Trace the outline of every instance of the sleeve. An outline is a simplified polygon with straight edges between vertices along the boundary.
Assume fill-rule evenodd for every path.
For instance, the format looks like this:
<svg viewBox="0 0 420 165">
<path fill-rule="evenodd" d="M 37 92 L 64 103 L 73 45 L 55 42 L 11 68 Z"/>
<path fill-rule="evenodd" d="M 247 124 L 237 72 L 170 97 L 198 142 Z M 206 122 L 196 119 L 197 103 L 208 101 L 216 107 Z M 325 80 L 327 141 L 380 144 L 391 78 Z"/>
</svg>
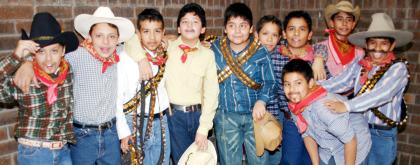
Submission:
<svg viewBox="0 0 420 165">
<path fill-rule="evenodd" d="M 317 57 L 319 56 L 323 58 L 324 62 L 327 60 L 328 52 L 328 47 L 326 45 L 319 43 L 313 45 L 314 52 L 314 56 Z"/>
<path fill-rule="evenodd" d="M 131 132 L 124 114 L 123 109 L 125 95 L 125 91 L 129 90 L 127 83 L 129 80 L 129 75 L 127 74 L 131 73 L 124 67 L 124 60 L 122 57 L 120 63 L 118 63 L 118 67 L 117 71 L 118 75 L 118 89 L 117 104 L 116 119 L 116 123 L 117 131 L 119 139 L 122 139 L 132 134 L 131 133 Z M 124 55 L 126 54 L 121 54 Z"/>
<path fill-rule="evenodd" d="M 217 76 L 216 65 L 214 55 L 212 51 L 211 52 L 211 57 L 208 64 L 205 75 L 204 74 L 203 87 L 202 91 L 203 89 L 202 113 L 200 117 L 200 124 L 198 128 L 197 133 L 199 133 L 203 135 L 207 135 L 209 130 L 213 127 L 213 119 L 216 112 L 216 110 L 218 106 L 218 102 L 219 86 Z"/>
<path fill-rule="evenodd" d="M 277 80 L 275 79 L 272 62 L 266 51 L 264 51 L 265 53 L 265 59 L 261 61 L 260 68 L 260 72 L 262 79 L 262 89 L 259 90 L 258 95 L 259 93 L 258 99 L 267 103 L 272 99 L 274 98 L 275 94 L 274 95 L 275 89 L 274 91 L 276 84 L 278 84 Z"/>
<path fill-rule="evenodd" d="M 359 75 L 360 67 L 361 67 L 358 63 L 356 59 L 350 66 L 350 67 L 344 70 L 343 72 L 336 76 L 324 81 L 320 81 L 319 84 L 323 87 L 329 92 L 334 93 L 342 93 L 351 90 L 354 86 L 355 80 L 357 76 L 358 73 Z"/>
<path fill-rule="evenodd" d="M 0 82 L 1 86 L 0 87 L 0 102 L 9 103 L 13 102 L 15 99 L 17 93 L 17 89 L 14 87 L 11 76 L 17 70 L 20 65 L 22 61 L 17 57 L 13 54 L 6 57 L 1 60 L 0 61 Z"/>
<path fill-rule="evenodd" d="M 134 61 L 138 62 L 142 60 L 145 56 L 146 52 L 145 51 L 140 45 L 140 41 L 138 37 L 138 36 L 137 32 L 134 36 L 127 41 L 126 42 L 124 46 L 124 48 L 125 52 L 129 55 L 127 56 L 131 57 Z"/>
<path fill-rule="evenodd" d="M 390 67 L 389 69 L 381 79 L 375 86 L 372 90 L 366 92 L 361 95 L 354 98 L 346 102 L 349 107 L 349 112 L 362 112 L 367 110 L 373 107 L 377 107 L 384 104 L 388 103 L 400 92 L 405 88 L 408 82 L 408 72 L 407 68 L 405 64 L 401 62 L 399 62 Z"/>
</svg>

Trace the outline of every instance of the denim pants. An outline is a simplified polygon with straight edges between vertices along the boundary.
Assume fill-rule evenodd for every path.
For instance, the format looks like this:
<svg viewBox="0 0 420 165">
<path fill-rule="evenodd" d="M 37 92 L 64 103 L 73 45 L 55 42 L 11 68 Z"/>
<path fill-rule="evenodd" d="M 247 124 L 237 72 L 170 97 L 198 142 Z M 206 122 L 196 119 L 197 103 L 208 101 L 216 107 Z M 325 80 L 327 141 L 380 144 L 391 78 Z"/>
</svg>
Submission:
<svg viewBox="0 0 420 165">
<path fill-rule="evenodd" d="M 269 165 L 280 165 L 281 160 L 282 156 L 282 152 L 281 143 L 279 147 L 279 148 L 275 149 L 277 150 L 272 151 L 268 151 L 269 155 L 269 158 L 268 159 Z M 277 118 L 278 122 L 281 124 L 283 123 L 284 117 L 283 113 L 280 113 Z"/>
<path fill-rule="evenodd" d="M 283 137 L 282 146 L 282 157 L 281 164 L 284 165 L 310 165 L 311 161 L 309 155 L 307 151 L 300 133 L 299 133 L 297 128 L 293 120 L 289 119 L 284 119 L 283 122 L 283 129 L 282 133 Z"/>
<path fill-rule="evenodd" d="M 73 164 L 78 165 L 92 165 L 96 164 L 105 165 L 113 165 L 120 164 L 121 160 L 120 155 L 120 144 L 116 129 L 116 125 L 114 123 L 111 128 L 106 129 L 102 130 L 87 128 L 80 128 L 74 127 L 74 130 L 77 142 L 73 145 L 70 145 L 71 153 Z"/>
<path fill-rule="evenodd" d="M 242 164 L 243 152 L 243 144 L 245 147 L 246 158 L 249 165 L 263 165 L 268 163 L 268 153 L 266 150 L 260 158 L 256 154 L 253 121 L 252 114 L 250 113 L 243 114 L 232 112 L 228 112 L 218 111 L 215 116 L 214 122 L 215 128 L 216 141 L 219 154 L 220 165 L 238 165 Z"/>
<path fill-rule="evenodd" d="M 152 123 L 152 129 L 150 135 L 150 137 L 146 140 L 143 148 L 144 150 L 145 155 L 143 163 L 146 165 L 154 165 L 158 163 L 160 156 L 162 140 L 161 139 L 161 128 L 160 119 L 155 117 Z M 164 150 L 164 163 L 162 164 L 169 165 L 170 153 L 170 133 L 168 128 L 168 124 L 167 115 L 164 115 L 162 121 L 163 119 L 163 126 L 165 129 L 166 148 Z M 129 126 L 132 132 L 133 120 L 132 115 L 127 115 L 126 118 Z M 145 135 L 148 120 L 146 117 L 144 121 L 143 134 L 143 138 Z M 140 146 L 140 137 L 137 137 L 137 146 Z M 139 117 L 136 119 L 140 120 Z"/>
<path fill-rule="evenodd" d="M 70 154 L 70 150 L 67 144 L 62 148 L 61 149 L 53 150 L 46 148 L 28 146 L 20 144 L 18 144 L 18 154 L 17 158 L 18 162 L 19 165 L 29 165 L 27 164 L 34 165 L 72 165 L 72 162 Z"/>
<path fill-rule="evenodd" d="M 168 115 L 168 124 L 171 137 L 170 136 L 171 152 L 174 164 L 178 164 L 179 159 L 185 151 L 195 140 L 196 132 L 199 126 L 199 119 L 201 115 L 201 111 L 189 112 L 183 112 L 182 110 L 172 109 L 172 115 Z"/>
<path fill-rule="evenodd" d="M 370 128 L 370 130 L 372 141 L 372 146 L 367 158 L 368 162 L 368 165 L 389 165 L 393 164 L 394 160 L 396 159 L 397 151 L 397 128 L 393 128 L 390 130 L 382 130 Z"/>
</svg>

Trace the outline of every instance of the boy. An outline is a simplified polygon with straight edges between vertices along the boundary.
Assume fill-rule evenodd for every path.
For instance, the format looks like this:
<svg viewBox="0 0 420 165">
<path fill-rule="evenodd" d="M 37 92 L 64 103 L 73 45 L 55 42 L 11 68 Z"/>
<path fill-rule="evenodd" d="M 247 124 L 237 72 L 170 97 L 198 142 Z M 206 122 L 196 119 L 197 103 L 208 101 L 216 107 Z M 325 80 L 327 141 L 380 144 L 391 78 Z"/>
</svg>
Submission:
<svg viewBox="0 0 420 165">
<path fill-rule="evenodd" d="M 118 64 L 118 89 L 119 93 L 118 98 L 118 111 L 122 112 L 124 110 L 129 128 L 126 126 L 117 128 L 118 132 L 124 135 L 133 135 L 137 140 L 135 147 L 141 149 L 144 154 L 143 164 L 169 164 L 170 152 L 170 139 L 167 121 L 167 116 L 169 105 L 169 101 L 162 77 L 165 72 L 166 55 L 161 45 L 162 38 L 164 34 L 164 21 L 162 15 L 156 9 L 145 9 L 137 16 L 137 21 L 138 33 L 125 43 L 128 45 L 133 44 L 140 45 L 136 52 L 144 52 L 152 67 L 153 73 L 153 78 L 148 82 L 150 87 L 148 93 L 151 93 L 145 98 L 145 102 L 144 116 L 141 116 L 141 107 L 135 105 L 137 101 L 141 101 L 141 94 L 139 91 L 142 86 L 139 83 L 139 78 L 138 63 L 133 60 L 125 53 L 121 54 L 120 59 L 121 60 Z M 128 150 L 128 139 L 121 140 L 121 147 L 124 153 Z M 138 128 L 139 122 L 144 120 L 142 128 Z M 140 139 L 144 139 L 144 146 L 140 146 Z M 146 131 L 146 127 L 150 126 L 150 130 Z M 143 117 L 143 120 L 138 118 Z"/>
<path fill-rule="evenodd" d="M 230 164 L 242 164 L 243 150 L 242 146 L 245 145 L 246 155 L 248 164 L 267 164 L 268 154 L 264 154 L 260 157 L 256 156 L 254 132 L 253 129 L 253 120 L 258 120 L 262 118 L 266 112 L 266 103 L 273 98 L 273 91 L 276 84 L 272 66 L 271 60 L 266 48 L 260 45 L 258 41 L 249 35 L 253 34 L 252 17 L 252 13 L 248 6 L 242 3 L 234 3 L 227 7 L 224 17 L 224 22 L 226 37 L 220 38 L 213 42 L 211 46 L 215 54 L 216 62 L 218 71 L 219 87 L 221 92 L 219 96 L 219 107 L 214 120 L 217 143 L 221 165 Z"/>
<path fill-rule="evenodd" d="M 330 100 L 325 103 L 328 108 L 338 113 L 347 112 L 363 112 L 368 120 L 370 131 L 372 138 L 372 148 L 368 157 L 368 164 L 392 164 L 396 158 L 397 142 L 397 126 L 403 125 L 404 121 L 401 117 L 403 93 L 408 82 L 408 72 L 407 67 L 404 62 L 400 60 L 396 60 L 393 52 L 394 48 L 403 46 L 411 41 L 413 37 L 413 33 L 406 31 L 395 30 L 391 17 L 383 13 L 377 13 L 372 15 L 372 22 L 367 31 L 353 34 L 349 36 L 349 41 L 356 46 L 364 47 L 367 55 L 364 59 L 352 63 L 347 70 L 338 76 L 320 84 L 330 92 L 339 93 L 354 88 L 356 98 L 346 101 L 338 101 Z"/>
<path fill-rule="evenodd" d="M 330 111 L 323 105 L 323 101 L 330 99 L 344 100 L 344 97 L 334 94 L 329 93 L 323 88 L 315 84 L 312 70 L 308 63 L 299 59 L 295 59 L 286 64 L 283 70 L 283 74 L 282 78 L 285 93 L 289 101 L 289 107 L 295 121 L 304 140 L 305 145 L 308 151 L 313 165 L 322 164 L 345 164 L 347 165 L 362 164 L 369 152 L 371 141 L 368 131 L 367 124 L 362 114 L 358 113 L 350 113 L 337 114 Z"/>
<path fill-rule="evenodd" d="M 73 79 L 68 62 L 63 58 L 64 54 L 75 50 L 79 44 L 76 35 L 72 32 L 62 32 L 59 24 L 55 18 L 49 13 L 38 13 L 34 16 L 31 28 L 30 38 L 25 31 L 22 31 L 22 40 L 18 41 L 17 46 L 12 55 L 6 57 L 0 61 L 0 102 L 12 102 L 16 100 L 19 105 L 17 124 L 15 132 L 15 136 L 18 142 L 18 155 L 17 159 L 19 164 L 34 164 L 38 165 L 51 164 L 60 164 L 71 165 L 72 163 L 68 143 L 76 143 L 73 131 L 73 100 L 72 91 Z M 35 72 L 35 77 L 41 82 L 39 90 L 31 85 L 27 94 L 25 94 L 13 84 L 12 78 L 13 74 L 25 60 L 26 57 L 33 57 L 33 68 Z"/>
<path fill-rule="evenodd" d="M 119 138 L 123 138 L 122 134 L 117 136 L 116 125 L 124 124 L 126 121 L 123 113 L 118 113 L 117 108 L 117 66 L 116 64 L 119 60 L 119 49 L 117 52 L 117 45 L 134 35 L 134 26 L 130 20 L 120 17 L 115 17 L 109 7 L 98 7 L 95 11 L 93 15 L 87 14 L 81 14 L 76 17 L 74 24 L 76 31 L 80 33 L 85 39 L 80 45 L 77 50 L 64 56 L 72 67 L 74 75 L 74 97 L 75 101 L 74 118 L 75 135 L 78 143 L 70 146 L 73 164 L 120 164 L 120 145 Z"/>
</svg>

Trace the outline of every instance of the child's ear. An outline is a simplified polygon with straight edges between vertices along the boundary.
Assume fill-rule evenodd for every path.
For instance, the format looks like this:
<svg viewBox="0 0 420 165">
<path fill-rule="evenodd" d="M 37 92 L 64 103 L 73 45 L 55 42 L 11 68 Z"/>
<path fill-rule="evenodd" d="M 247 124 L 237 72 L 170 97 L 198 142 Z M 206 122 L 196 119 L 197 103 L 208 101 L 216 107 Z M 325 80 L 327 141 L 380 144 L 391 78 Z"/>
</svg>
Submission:
<svg viewBox="0 0 420 165">
<path fill-rule="evenodd" d="M 326 23 L 328 24 L 328 28 L 333 29 L 334 29 L 334 24 L 333 20 L 330 20 Z"/>
<path fill-rule="evenodd" d="M 249 33 L 252 34 L 254 31 L 254 27 L 252 26 L 251 25 Z"/>
<path fill-rule="evenodd" d="M 200 33 L 203 34 L 205 33 L 206 29 L 206 27 L 202 27 Z"/>
<path fill-rule="evenodd" d="M 310 33 L 309 31 L 308 37 L 308 41 L 312 39 L 313 33 L 313 31 L 311 31 Z"/>
<path fill-rule="evenodd" d="M 309 88 L 313 88 L 315 85 L 315 81 L 312 77 L 309 81 Z"/>
</svg>

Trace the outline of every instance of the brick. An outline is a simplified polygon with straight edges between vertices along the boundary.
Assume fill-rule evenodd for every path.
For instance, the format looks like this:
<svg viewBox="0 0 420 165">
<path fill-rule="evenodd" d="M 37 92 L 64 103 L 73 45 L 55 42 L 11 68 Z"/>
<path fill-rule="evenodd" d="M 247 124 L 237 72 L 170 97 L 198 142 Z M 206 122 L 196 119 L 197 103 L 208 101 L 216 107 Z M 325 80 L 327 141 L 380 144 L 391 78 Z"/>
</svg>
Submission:
<svg viewBox="0 0 420 165">
<path fill-rule="evenodd" d="M 408 142 L 409 144 L 420 145 L 420 135 L 409 135 L 408 138 Z"/>
<path fill-rule="evenodd" d="M 134 14 L 134 9 L 130 7 L 113 7 L 112 10 L 113 11 L 115 16 L 122 17 L 131 18 L 129 17 L 133 18 Z"/>
<path fill-rule="evenodd" d="M 409 114 L 413 114 L 420 115 L 420 105 L 408 105 L 408 110 Z"/>
<path fill-rule="evenodd" d="M 2 110 L 4 111 L 0 112 L 0 125 L 4 125 L 14 123 L 16 122 L 17 114 L 17 110 L 6 110 L 8 111 Z"/>
<path fill-rule="evenodd" d="M 408 135 L 405 133 L 401 133 L 396 136 L 398 136 L 397 140 L 398 138 L 398 142 L 400 142 L 407 143 Z"/>
<path fill-rule="evenodd" d="M 400 165 L 409 165 L 410 161 L 410 155 L 408 154 L 400 154 L 398 160 L 397 160 L 399 164 Z"/>
<path fill-rule="evenodd" d="M 0 155 L 2 155 L 12 153 L 16 151 L 17 149 L 17 144 L 15 140 L 13 140 L 9 141 L 0 143 L 0 148 L 3 148 L 0 151 Z"/>
<path fill-rule="evenodd" d="M 40 12 L 49 12 L 54 16 L 57 18 L 72 18 L 72 7 L 68 6 L 39 6 L 41 7 L 37 7 L 37 11 Z"/>
<path fill-rule="evenodd" d="M 417 95 L 416 98 L 415 104 L 420 104 L 420 95 Z"/>
<path fill-rule="evenodd" d="M 8 133 L 8 138 L 10 139 L 14 139 L 15 137 L 15 127 L 17 126 L 17 122 L 13 123 L 15 124 L 10 125 L 7 127 Z"/>
<path fill-rule="evenodd" d="M 420 156 L 413 156 L 411 160 L 411 164 L 413 165 L 417 165 L 420 164 Z"/>
<path fill-rule="evenodd" d="M 19 38 L 20 37 L 15 36 L 17 37 L 2 37 L 2 41 L 0 43 L 0 50 L 10 50 L 14 49 Z"/>
<path fill-rule="evenodd" d="M 175 8 L 164 8 L 162 12 L 162 15 L 165 17 L 177 17 L 178 15 L 179 9 Z"/>
<path fill-rule="evenodd" d="M 8 131 L 7 127 L 0 127 L 0 141 L 2 141 L 8 139 Z"/>
<path fill-rule="evenodd" d="M 11 165 L 13 161 L 13 157 L 11 156 L 6 156 L 4 157 L 0 157 L 0 165 Z"/>
<path fill-rule="evenodd" d="M 28 6 L 0 6 L 0 20 L 13 19 L 19 19 L 32 18 L 32 14 L 34 13 L 33 8 L 34 7 Z M 26 12 L 21 12 L 24 11 Z"/>
<path fill-rule="evenodd" d="M 409 125 L 411 124 L 407 125 L 407 126 L 404 132 L 410 134 L 416 134 L 420 132 L 420 126 L 414 125 Z"/>
<path fill-rule="evenodd" d="M 93 14 L 94 12 L 97 8 L 96 6 L 78 6 L 80 7 L 76 7 L 74 10 L 74 16 L 76 17 L 77 15 L 84 14 Z"/>
<path fill-rule="evenodd" d="M 59 0 L 36 0 L 35 3 L 35 5 L 48 5 L 55 4 L 59 4 Z"/>
<path fill-rule="evenodd" d="M 21 29 L 24 29 L 29 35 L 32 21 L 31 20 L 29 21 L 20 21 L 16 23 L 16 30 L 18 34 L 21 34 Z"/>
<path fill-rule="evenodd" d="M 410 84 L 408 87 L 408 88 L 407 92 L 412 93 L 420 93 L 420 85 Z"/>
<path fill-rule="evenodd" d="M 10 33 L 15 33 L 14 24 L 11 22 L 3 22 L 1 23 L 0 24 L 0 33 L 7 33 L 12 34 Z"/>
</svg>

